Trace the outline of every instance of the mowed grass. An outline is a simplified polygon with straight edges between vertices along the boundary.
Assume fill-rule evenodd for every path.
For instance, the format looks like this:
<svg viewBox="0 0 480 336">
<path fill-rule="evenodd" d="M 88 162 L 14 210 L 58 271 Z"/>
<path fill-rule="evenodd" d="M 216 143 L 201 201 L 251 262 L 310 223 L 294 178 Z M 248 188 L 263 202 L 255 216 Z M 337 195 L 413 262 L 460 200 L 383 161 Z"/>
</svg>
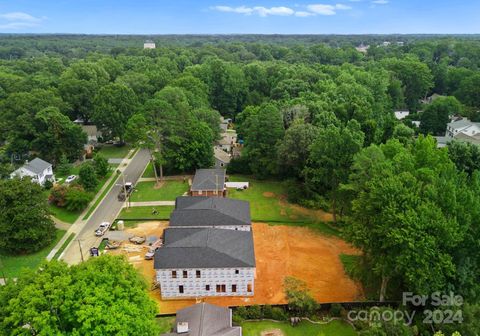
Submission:
<svg viewBox="0 0 480 336">
<path fill-rule="evenodd" d="M 98 153 L 105 157 L 106 159 L 115 158 L 124 158 L 132 148 L 130 145 L 119 146 L 111 145 L 104 145 L 101 147 L 99 147 Z"/>
<path fill-rule="evenodd" d="M 152 162 L 149 162 L 142 176 L 144 178 L 154 178 L 155 176 L 155 172 L 154 174 Z"/>
<path fill-rule="evenodd" d="M 123 208 L 118 217 L 120 219 L 148 219 L 165 220 L 169 220 L 170 214 L 173 210 L 175 206 L 158 206 L 154 207 L 150 206 L 144 206 L 140 207 Z M 156 209 L 158 213 L 156 214 L 152 214 L 152 209 Z"/>
<path fill-rule="evenodd" d="M 305 321 L 300 322 L 297 326 L 293 327 L 289 324 L 284 322 L 278 322 L 263 321 L 259 322 L 245 322 L 241 324 L 243 331 L 243 336 L 261 336 L 263 332 L 276 329 L 282 330 L 284 336 L 354 336 L 359 335 L 351 326 L 344 322 L 338 321 L 333 321 L 327 324 L 315 324 Z"/>
<path fill-rule="evenodd" d="M 155 319 L 158 325 L 160 328 L 160 332 L 161 334 L 170 332 L 175 323 L 175 317 L 160 317 Z"/>
<path fill-rule="evenodd" d="M 58 230 L 57 228 L 55 239 L 47 246 L 41 250 L 35 253 L 26 255 L 18 255 L 14 256 L 6 255 L 0 255 L 1 263 L 0 262 L 1 270 L 1 276 L 5 275 L 8 278 L 14 278 L 19 276 L 24 268 L 27 268 L 32 270 L 36 270 L 39 266 L 42 263 L 53 248 L 63 236 L 67 232 L 64 230 Z"/>
<path fill-rule="evenodd" d="M 132 202 L 159 201 L 174 201 L 177 197 L 182 195 L 188 191 L 188 183 L 185 181 L 168 180 L 163 182 L 163 185 L 159 188 L 155 188 L 156 182 L 140 182 L 135 186 L 135 190 L 130 198 Z"/>
</svg>

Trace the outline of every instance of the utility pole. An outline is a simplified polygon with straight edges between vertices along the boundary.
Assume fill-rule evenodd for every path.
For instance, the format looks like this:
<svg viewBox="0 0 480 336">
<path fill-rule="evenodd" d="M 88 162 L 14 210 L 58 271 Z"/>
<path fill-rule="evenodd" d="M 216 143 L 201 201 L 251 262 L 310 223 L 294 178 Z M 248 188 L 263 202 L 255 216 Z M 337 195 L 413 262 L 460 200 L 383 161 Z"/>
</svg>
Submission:
<svg viewBox="0 0 480 336">
<path fill-rule="evenodd" d="M 77 239 L 78 244 L 81 256 L 81 261 L 84 262 L 84 259 L 83 252 L 81 244 L 81 240 L 84 240 L 82 239 Z"/>
</svg>

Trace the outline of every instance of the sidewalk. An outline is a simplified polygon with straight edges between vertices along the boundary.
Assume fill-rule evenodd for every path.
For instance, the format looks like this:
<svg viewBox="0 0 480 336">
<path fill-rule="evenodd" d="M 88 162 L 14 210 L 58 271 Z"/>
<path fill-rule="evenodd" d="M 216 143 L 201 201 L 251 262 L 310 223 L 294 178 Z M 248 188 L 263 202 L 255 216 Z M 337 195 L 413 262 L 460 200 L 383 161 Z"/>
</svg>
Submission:
<svg viewBox="0 0 480 336">
<path fill-rule="evenodd" d="M 64 252 L 68 249 L 75 240 L 80 232 L 88 221 L 88 218 L 83 220 L 84 216 L 87 214 L 91 207 L 95 205 L 97 200 L 101 197 L 106 188 L 108 188 L 112 179 L 116 179 L 120 176 L 114 172 L 95 196 L 88 207 L 83 211 L 75 222 L 68 227 L 67 231 L 62 238 L 50 252 L 46 258 L 49 262 L 54 257 L 57 252 L 61 248 L 64 243 L 70 236 L 73 232 L 75 235 L 75 237 L 65 249 Z M 123 171 L 131 160 L 127 158 L 130 156 L 132 150 L 126 155 L 119 166 L 115 170 Z M 61 228 L 56 224 L 63 225 L 58 219 L 54 219 L 56 227 Z M 92 210 L 90 217 L 94 212 Z M 101 202 L 96 205 L 98 206 Z M 104 197 L 107 195 L 105 193 Z"/>
</svg>

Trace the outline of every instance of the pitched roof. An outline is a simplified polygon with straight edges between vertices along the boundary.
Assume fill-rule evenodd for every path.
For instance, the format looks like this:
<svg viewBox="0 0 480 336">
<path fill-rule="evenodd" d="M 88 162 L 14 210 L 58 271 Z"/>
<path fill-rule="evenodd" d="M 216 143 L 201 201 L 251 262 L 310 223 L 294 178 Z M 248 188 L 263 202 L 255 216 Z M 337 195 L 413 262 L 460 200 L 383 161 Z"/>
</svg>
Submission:
<svg viewBox="0 0 480 336">
<path fill-rule="evenodd" d="M 255 258 L 252 231 L 240 231 L 223 229 L 201 228 L 167 228 L 164 232 L 164 245 L 155 252 L 154 265 L 154 269 L 189 268 L 220 268 L 243 267 L 255 267 Z"/>
<path fill-rule="evenodd" d="M 43 173 L 46 169 L 52 166 L 51 164 L 39 158 L 35 158 L 35 159 L 25 164 L 23 167 L 24 168 L 28 170 L 37 174 Z"/>
<path fill-rule="evenodd" d="M 231 160 L 231 158 L 229 154 L 228 154 L 223 150 L 215 146 L 214 149 L 214 158 L 218 160 L 225 163 L 229 163 Z"/>
<path fill-rule="evenodd" d="M 191 189 L 192 191 L 207 190 L 223 190 L 225 181 L 225 169 L 197 169 L 192 183 Z"/>
<path fill-rule="evenodd" d="M 231 313 L 229 308 L 221 307 L 206 303 L 199 303 L 177 311 L 176 318 L 176 324 L 182 322 L 188 322 L 189 331 L 187 336 L 241 336 L 241 328 L 231 326 Z M 181 335 L 176 332 L 171 335 Z"/>
<path fill-rule="evenodd" d="M 249 202 L 227 198 L 209 197 L 198 196 L 196 197 L 185 197 L 181 196 L 176 198 L 175 208 L 170 217 L 170 226 L 175 227 L 202 226 L 226 226 L 251 225 L 250 206 Z"/>
<path fill-rule="evenodd" d="M 450 127 L 454 129 L 463 129 L 469 127 L 473 125 L 478 125 L 478 123 L 475 123 L 471 121 L 467 118 L 462 118 L 462 119 L 454 121 L 451 122 L 447 124 L 447 127 Z"/>
</svg>

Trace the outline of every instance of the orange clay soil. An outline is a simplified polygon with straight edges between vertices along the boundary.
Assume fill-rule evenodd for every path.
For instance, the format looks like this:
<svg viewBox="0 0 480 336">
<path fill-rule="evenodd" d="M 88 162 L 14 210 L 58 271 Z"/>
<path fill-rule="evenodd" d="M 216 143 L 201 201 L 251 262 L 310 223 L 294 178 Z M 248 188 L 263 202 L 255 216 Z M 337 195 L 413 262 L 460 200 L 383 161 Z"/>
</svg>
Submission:
<svg viewBox="0 0 480 336">
<path fill-rule="evenodd" d="M 161 300 L 159 288 L 149 292 L 151 297 L 158 303 L 160 314 L 173 313 L 177 310 L 198 302 L 207 302 L 223 306 L 251 305 L 256 304 L 279 304 L 286 303 L 284 296 L 283 281 L 286 276 L 292 276 L 305 281 L 312 294 L 318 302 L 335 302 L 354 301 L 363 299 L 362 288 L 345 274 L 343 266 L 339 258 L 340 254 L 357 254 L 361 253 L 339 238 L 324 236 L 306 228 L 300 227 L 276 225 L 272 226 L 262 223 L 254 223 L 253 227 L 256 264 L 255 295 L 251 297 L 235 297 L 207 298 L 199 300 Z M 136 266 L 146 278 L 151 287 L 155 274 L 152 261 L 143 260 L 143 256 L 148 248 L 132 245 L 127 242 L 118 250 L 108 252 L 115 254 L 125 254 L 132 264 Z M 128 233 L 145 235 L 160 235 L 168 222 L 150 222 L 139 224 L 137 228 L 127 230 Z"/>
</svg>

